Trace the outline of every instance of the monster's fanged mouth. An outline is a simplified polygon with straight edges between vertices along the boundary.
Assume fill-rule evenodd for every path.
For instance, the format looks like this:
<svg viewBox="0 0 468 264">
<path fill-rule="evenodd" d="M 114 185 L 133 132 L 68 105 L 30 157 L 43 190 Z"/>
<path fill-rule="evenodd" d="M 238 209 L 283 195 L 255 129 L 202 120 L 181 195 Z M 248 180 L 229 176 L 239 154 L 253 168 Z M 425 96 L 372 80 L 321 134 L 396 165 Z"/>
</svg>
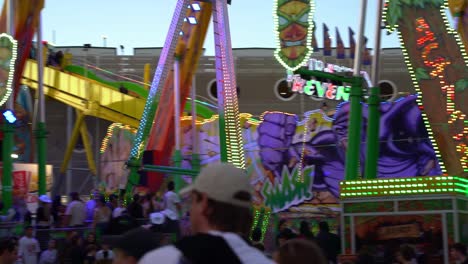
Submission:
<svg viewBox="0 0 468 264">
<path fill-rule="evenodd" d="M 302 43 L 302 41 L 285 41 L 284 43 L 286 47 L 295 46 L 300 46 Z"/>
</svg>

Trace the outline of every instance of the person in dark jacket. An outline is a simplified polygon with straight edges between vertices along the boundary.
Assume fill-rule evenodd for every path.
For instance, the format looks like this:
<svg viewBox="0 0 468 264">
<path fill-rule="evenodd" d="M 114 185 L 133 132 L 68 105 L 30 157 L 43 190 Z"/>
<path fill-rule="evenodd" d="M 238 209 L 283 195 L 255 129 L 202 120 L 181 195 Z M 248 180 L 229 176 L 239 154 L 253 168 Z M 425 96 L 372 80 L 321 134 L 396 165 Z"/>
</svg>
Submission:
<svg viewBox="0 0 468 264">
<path fill-rule="evenodd" d="M 326 256 L 331 263 L 337 263 L 337 257 L 340 252 L 340 240 L 338 236 L 337 235 L 330 232 L 328 223 L 323 221 L 319 223 L 319 231 L 316 237 L 316 241 L 325 253 Z"/>
</svg>

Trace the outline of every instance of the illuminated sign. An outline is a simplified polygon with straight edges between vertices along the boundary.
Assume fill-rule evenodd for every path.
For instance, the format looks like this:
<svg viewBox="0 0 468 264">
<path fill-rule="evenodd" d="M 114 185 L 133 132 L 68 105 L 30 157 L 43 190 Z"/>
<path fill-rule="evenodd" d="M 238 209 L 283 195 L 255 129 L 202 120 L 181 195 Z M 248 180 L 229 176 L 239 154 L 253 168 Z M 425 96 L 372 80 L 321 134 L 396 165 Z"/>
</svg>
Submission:
<svg viewBox="0 0 468 264">
<path fill-rule="evenodd" d="M 430 5 L 423 5 L 424 0 L 410 1 L 402 1 L 386 0 L 384 11 L 386 27 L 390 33 L 398 28 L 404 57 L 416 92 L 422 95 L 417 100 L 420 107 L 423 111 L 423 118 L 440 164 L 440 168 L 444 174 L 455 175 L 468 175 L 468 122 L 466 118 L 466 88 L 468 84 L 467 72 L 468 58 L 464 45 L 457 33 L 450 27 L 446 13 L 447 0 L 434 2 Z"/>
<path fill-rule="evenodd" d="M 12 92 L 12 86 L 15 68 L 15 64 L 17 55 L 17 41 L 13 39 L 10 35 L 3 33 L 0 36 L 0 106 L 4 104 L 10 96 Z"/>
<path fill-rule="evenodd" d="M 306 80 L 302 79 L 299 75 L 294 75 L 293 80 L 292 91 L 295 92 L 302 93 L 306 95 L 311 96 L 322 98 L 326 98 L 332 100 L 340 100 L 349 101 L 349 92 L 350 86 L 341 86 L 326 82 L 321 82 L 317 80 Z"/>
<path fill-rule="evenodd" d="M 349 93 L 351 86 L 343 85 L 336 85 L 332 83 L 328 82 L 324 82 L 316 80 L 305 80 L 300 77 L 300 75 L 289 75 L 288 78 L 288 82 L 292 82 L 292 92 L 302 93 L 311 96 L 318 98 L 324 98 L 332 100 L 338 100 L 349 101 Z M 315 59 L 310 59 L 308 62 L 308 69 L 311 70 L 321 71 L 329 73 L 352 73 L 353 69 L 348 67 L 342 66 L 337 65 L 329 63 L 324 63 L 323 61 Z M 370 88 L 371 85 L 370 78 L 366 71 L 361 71 L 361 75 L 363 76 L 367 83 Z"/>
</svg>

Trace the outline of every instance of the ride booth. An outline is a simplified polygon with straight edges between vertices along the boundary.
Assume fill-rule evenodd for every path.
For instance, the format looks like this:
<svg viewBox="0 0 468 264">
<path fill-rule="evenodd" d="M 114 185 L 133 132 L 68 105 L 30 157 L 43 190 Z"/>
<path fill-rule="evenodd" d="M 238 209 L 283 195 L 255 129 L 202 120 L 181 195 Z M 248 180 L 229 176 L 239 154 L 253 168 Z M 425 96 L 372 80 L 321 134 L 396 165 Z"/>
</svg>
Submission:
<svg viewBox="0 0 468 264">
<path fill-rule="evenodd" d="M 424 258 L 431 263 L 449 263 L 449 245 L 455 242 L 468 243 L 468 180 L 459 177 L 449 176 L 434 176 L 430 177 L 400 178 L 353 181 L 342 181 L 341 186 L 341 201 L 342 243 L 343 253 L 356 255 L 363 251 L 380 252 L 377 257 L 388 259 L 403 243 L 415 247 L 417 256 Z"/>
</svg>

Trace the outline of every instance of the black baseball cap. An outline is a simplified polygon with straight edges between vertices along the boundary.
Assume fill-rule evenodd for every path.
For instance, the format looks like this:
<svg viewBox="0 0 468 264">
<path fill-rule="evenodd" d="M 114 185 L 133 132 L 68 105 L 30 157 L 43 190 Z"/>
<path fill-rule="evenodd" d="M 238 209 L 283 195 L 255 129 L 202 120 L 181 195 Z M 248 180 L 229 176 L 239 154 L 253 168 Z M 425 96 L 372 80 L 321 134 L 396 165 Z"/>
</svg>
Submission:
<svg viewBox="0 0 468 264">
<path fill-rule="evenodd" d="M 114 249 L 116 249 L 124 251 L 126 255 L 135 257 L 138 260 L 150 251 L 159 247 L 162 236 L 147 229 L 141 227 L 139 228 L 133 229 L 121 235 L 117 236 L 110 236 L 103 239 L 103 243 L 110 245 Z"/>
</svg>

